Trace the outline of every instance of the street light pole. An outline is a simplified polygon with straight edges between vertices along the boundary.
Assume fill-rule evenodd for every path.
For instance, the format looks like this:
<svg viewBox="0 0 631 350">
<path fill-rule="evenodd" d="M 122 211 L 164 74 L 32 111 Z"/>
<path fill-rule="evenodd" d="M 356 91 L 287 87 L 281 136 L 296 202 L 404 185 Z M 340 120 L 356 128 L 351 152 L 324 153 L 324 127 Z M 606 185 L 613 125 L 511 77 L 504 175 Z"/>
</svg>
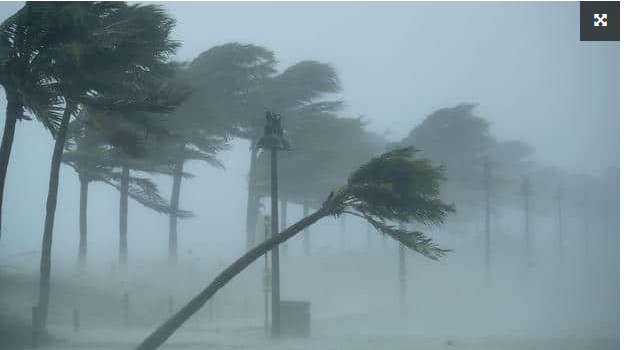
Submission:
<svg viewBox="0 0 631 350">
<path fill-rule="evenodd" d="M 269 254 L 265 253 L 264 258 L 263 286 L 264 296 L 264 317 L 265 335 L 268 336 L 269 334 L 269 296 L 271 284 L 268 264 L 268 255 Z M 265 240 L 269 239 L 269 233 L 270 229 L 269 216 L 265 216 L 264 222 L 265 236 Z"/>
<path fill-rule="evenodd" d="M 281 115 L 270 112 L 266 112 L 266 121 L 264 131 L 264 135 L 257 143 L 257 147 L 266 149 L 271 151 L 271 222 L 272 236 L 277 235 L 279 231 L 278 214 L 278 185 L 277 162 L 277 152 L 280 150 L 289 150 L 289 144 L 284 137 L 284 132 L 281 126 Z M 280 338 L 280 280 L 279 257 L 278 247 L 276 245 L 272 250 L 271 290 L 271 314 L 272 318 L 271 331 L 271 338 Z"/>
<path fill-rule="evenodd" d="M 279 337 L 280 333 L 280 286 L 279 255 L 278 246 L 275 246 L 272 250 L 272 323 L 271 334 L 273 338 Z M 271 206 L 272 228 L 272 236 L 278 235 L 278 190 L 277 167 L 277 150 L 272 147 L 271 154 Z"/>
</svg>

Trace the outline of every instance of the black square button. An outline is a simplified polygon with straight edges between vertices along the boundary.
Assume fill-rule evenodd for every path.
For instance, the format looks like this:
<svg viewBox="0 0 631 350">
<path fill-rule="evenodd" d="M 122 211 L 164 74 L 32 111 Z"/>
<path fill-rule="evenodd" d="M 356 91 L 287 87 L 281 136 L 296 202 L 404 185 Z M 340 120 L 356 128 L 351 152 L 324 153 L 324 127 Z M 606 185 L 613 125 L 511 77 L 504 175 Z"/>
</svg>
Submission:
<svg viewBox="0 0 631 350">
<path fill-rule="evenodd" d="M 580 1 L 580 41 L 620 41 L 620 1 Z"/>
</svg>

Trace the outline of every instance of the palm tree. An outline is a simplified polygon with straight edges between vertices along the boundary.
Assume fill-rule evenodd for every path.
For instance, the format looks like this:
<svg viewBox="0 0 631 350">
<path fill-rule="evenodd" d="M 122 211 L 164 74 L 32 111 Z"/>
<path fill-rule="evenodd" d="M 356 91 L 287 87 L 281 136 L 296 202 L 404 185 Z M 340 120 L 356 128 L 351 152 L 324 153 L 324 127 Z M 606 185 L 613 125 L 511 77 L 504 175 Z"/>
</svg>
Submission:
<svg viewBox="0 0 631 350">
<path fill-rule="evenodd" d="M 212 48 L 201 54 L 189 64 L 180 66 L 173 83 L 181 89 L 190 91 L 183 103 L 170 114 L 164 128 L 170 133 L 155 150 L 157 158 L 165 159 L 171 168 L 173 175 L 170 204 L 171 208 L 169 223 L 169 259 L 172 263 L 177 261 L 177 248 L 178 244 L 177 225 L 179 204 L 185 164 L 189 160 L 203 161 L 214 167 L 224 168 L 217 158 L 218 153 L 228 148 L 228 141 L 232 135 L 239 133 L 243 123 L 239 117 L 244 96 L 269 69 L 269 62 L 273 61 L 273 55 L 268 51 L 257 46 L 232 43 Z"/>
<path fill-rule="evenodd" d="M 388 221 L 412 222 L 419 221 L 428 224 L 440 224 L 454 208 L 439 201 L 440 183 L 443 179 L 442 169 L 433 167 L 428 160 L 412 158 L 415 152 L 411 147 L 391 151 L 374 158 L 351 174 L 346 184 L 333 191 L 318 210 L 248 251 L 221 273 L 204 289 L 181 309 L 160 326 L 138 346 L 135 350 L 154 350 L 162 344 L 189 318 L 196 312 L 221 288 L 258 258 L 321 219 L 327 217 L 338 217 L 343 214 L 347 214 L 359 217 L 365 220 L 381 233 L 397 240 L 407 247 L 431 259 L 437 260 L 449 251 L 439 247 L 423 232 L 411 231 L 388 224 Z"/>
<path fill-rule="evenodd" d="M 445 165 L 446 169 L 446 175 L 449 180 L 444 190 L 445 198 L 455 201 L 459 209 L 458 217 L 454 221 L 463 218 L 471 218 L 478 217 L 480 192 L 483 188 L 480 178 L 480 170 L 494 148 L 496 141 L 491 133 L 488 121 L 475 114 L 475 104 L 461 104 L 453 107 L 439 109 L 430 114 L 418 125 L 411 130 L 408 136 L 398 144 L 402 146 L 410 146 L 420 149 L 423 155 L 437 164 Z"/>
<path fill-rule="evenodd" d="M 270 110 L 285 116 L 286 125 L 290 125 L 290 121 L 294 116 L 305 115 L 311 115 L 313 111 L 319 109 L 321 113 L 332 112 L 338 110 L 342 107 L 342 101 L 319 101 L 324 95 L 340 92 L 340 83 L 335 70 L 330 65 L 314 61 L 302 61 L 288 68 L 280 74 L 268 78 L 248 95 L 248 101 L 244 107 L 244 114 L 249 117 L 247 127 L 240 136 L 251 141 L 250 167 L 248 181 L 248 202 L 246 212 L 246 245 L 249 249 L 254 245 L 255 227 L 258 215 L 259 199 L 253 190 L 256 188 L 256 160 L 258 152 L 254 145 L 259 136 L 258 132 L 263 126 L 262 121 L 256 117 L 266 110 Z M 313 109 L 308 113 L 302 113 L 309 109 Z"/>
<path fill-rule="evenodd" d="M 61 120 L 60 107 L 60 99 L 53 83 L 47 79 L 48 67 L 39 59 L 46 50 L 44 37 L 48 28 L 44 14 L 50 4 L 43 2 L 36 3 L 30 2 L 0 25 L 0 84 L 4 88 L 7 101 L 5 125 L 0 150 L 0 233 L 1 226 L 3 195 L 7 170 L 13 142 L 16 124 L 18 120 L 31 119 L 23 113 L 28 111 L 44 124 L 52 133 Z"/>
<path fill-rule="evenodd" d="M 125 202 L 128 197 L 148 208 L 160 213 L 167 213 L 182 217 L 189 217 L 190 213 L 177 209 L 173 214 L 169 204 L 159 193 L 157 187 L 150 179 L 137 176 L 130 176 L 128 171 L 117 171 L 116 168 L 122 168 L 138 170 L 148 173 L 172 174 L 168 167 L 153 163 L 148 159 L 134 159 L 120 150 L 113 147 L 102 133 L 91 124 L 87 116 L 73 120 L 69 126 L 69 137 L 63 157 L 63 162 L 72 167 L 77 173 L 80 184 L 80 241 L 79 245 L 78 262 L 80 268 L 85 268 L 87 249 L 87 211 L 88 187 L 90 182 L 100 182 L 112 186 L 121 192 L 121 197 Z M 126 223 L 121 234 L 119 259 L 126 256 Z M 125 207 L 120 218 L 121 223 L 126 221 L 127 211 Z"/>
<path fill-rule="evenodd" d="M 145 91 L 137 85 L 147 78 L 138 79 L 147 75 L 159 75 L 166 60 L 179 45 L 168 38 L 175 22 L 155 5 L 142 6 L 111 2 L 51 2 L 45 14 L 48 30 L 45 35 L 46 49 L 40 58 L 49 69 L 49 79 L 53 81 L 65 105 L 61 120 L 55 134 L 55 143 L 52 156 L 40 268 L 40 285 L 38 307 L 38 329 L 43 330 L 46 325 L 50 292 L 51 249 L 58 190 L 59 174 L 63 149 L 70 120 L 81 108 L 103 97 L 109 101 L 112 108 L 168 111 L 172 106 L 161 105 L 147 97 Z M 141 102 L 116 104 L 120 97 Z"/>
<path fill-rule="evenodd" d="M 276 72 L 275 67 L 276 61 L 273 52 L 260 46 L 248 44 L 230 43 L 213 47 L 197 56 L 186 69 L 185 76 L 193 91 L 188 101 L 175 112 L 189 121 L 181 125 L 187 125 L 185 130 L 188 134 L 182 139 L 198 141 L 191 143 L 198 147 L 207 147 L 205 137 L 215 137 L 226 138 L 232 136 L 248 139 L 253 144 L 258 136 L 256 132 L 263 126 L 257 118 L 264 109 L 261 93 L 264 86 Z M 246 233 L 253 233 L 256 217 L 248 214 Z M 249 190 L 248 203 L 248 213 L 254 213 L 252 207 L 257 202 Z M 250 178 L 256 157 L 256 149 L 251 147 Z M 218 142 L 214 141 L 209 144 L 214 147 Z M 250 180 L 249 187 L 254 184 Z M 178 182 L 174 178 L 174 185 Z"/>
<path fill-rule="evenodd" d="M 83 120 L 77 119 L 69 124 L 69 136 L 66 145 L 66 150 L 63 154 L 62 161 L 72 167 L 77 173 L 80 184 L 80 188 L 79 241 L 78 264 L 80 268 L 84 268 L 86 263 L 87 251 L 87 219 L 88 187 L 90 182 L 100 178 L 106 178 L 105 173 L 111 173 L 111 169 L 104 167 L 99 164 L 99 159 L 102 155 L 102 147 L 105 142 L 99 133 L 94 132 L 94 128 L 89 127 L 89 124 Z"/>
<path fill-rule="evenodd" d="M 385 141 L 377 135 L 366 130 L 366 123 L 360 118 L 339 118 L 336 113 L 338 107 L 333 107 L 327 103 L 317 103 L 292 111 L 286 124 L 286 134 L 292 146 L 292 151 L 282 153 L 279 157 L 279 196 L 283 202 L 291 202 L 305 206 L 317 207 L 323 199 L 322 194 L 344 180 L 348 173 L 384 149 Z M 267 196 L 270 192 L 270 163 L 267 157 L 259 156 L 255 165 L 255 193 L 258 197 Z M 348 143 L 347 139 L 353 139 L 352 145 Z M 305 244 L 306 252 L 310 248 Z"/>
</svg>

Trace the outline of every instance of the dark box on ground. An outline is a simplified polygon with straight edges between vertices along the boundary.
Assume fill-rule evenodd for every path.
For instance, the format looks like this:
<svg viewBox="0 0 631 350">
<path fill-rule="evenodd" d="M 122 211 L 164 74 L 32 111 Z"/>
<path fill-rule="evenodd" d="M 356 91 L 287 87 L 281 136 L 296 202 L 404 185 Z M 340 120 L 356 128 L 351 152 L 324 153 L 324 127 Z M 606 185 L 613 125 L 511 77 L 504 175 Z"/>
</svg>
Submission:
<svg viewBox="0 0 631 350">
<path fill-rule="evenodd" d="M 310 302 L 306 301 L 280 301 L 280 331 L 282 336 L 287 337 L 310 337 Z"/>
</svg>

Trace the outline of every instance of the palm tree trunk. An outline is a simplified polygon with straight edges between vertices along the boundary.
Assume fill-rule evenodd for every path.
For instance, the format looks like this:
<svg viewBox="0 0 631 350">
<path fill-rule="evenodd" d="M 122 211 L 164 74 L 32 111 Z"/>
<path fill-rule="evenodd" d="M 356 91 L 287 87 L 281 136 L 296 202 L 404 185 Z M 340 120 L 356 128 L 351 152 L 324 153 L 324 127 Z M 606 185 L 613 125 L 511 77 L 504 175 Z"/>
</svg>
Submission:
<svg viewBox="0 0 631 350">
<path fill-rule="evenodd" d="M 407 310 L 407 297 L 406 272 L 405 247 L 403 243 L 399 243 L 399 248 L 398 252 L 399 258 L 399 302 L 400 310 L 401 314 L 405 314 Z"/>
<path fill-rule="evenodd" d="M 66 138 L 67 130 L 70 118 L 75 106 L 69 103 L 66 107 L 56 136 L 51 163 L 49 186 L 46 207 L 46 212 L 44 228 L 40 266 L 39 296 L 38 307 L 38 331 L 44 331 L 46 324 L 48 311 L 50 292 L 51 251 L 54 222 L 57 203 L 60 167 L 61 163 L 63 150 Z"/>
<path fill-rule="evenodd" d="M 340 218 L 340 246 L 341 250 L 344 250 L 346 246 L 346 216 L 342 215 Z"/>
<path fill-rule="evenodd" d="M 174 264 L 177 261 L 178 249 L 177 224 L 177 213 L 179 209 L 179 202 L 183 170 L 183 160 L 178 160 L 175 166 L 175 172 L 173 176 L 173 180 L 170 204 L 169 224 L 169 261 Z"/>
<path fill-rule="evenodd" d="M 127 263 L 128 257 L 127 230 L 128 226 L 128 202 L 129 180 L 129 167 L 123 166 L 122 170 L 120 188 L 119 224 L 119 265 L 124 267 Z"/>
<path fill-rule="evenodd" d="M 5 182 L 14 136 L 16 123 L 20 113 L 21 109 L 16 95 L 9 90 L 5 89 L 7 98 L 6 117 L 2 142 L 0 148 L 0 238 L 1 236 L 1 229 L 2 209 L 3 197 Z"/>
<path fill-rule="evenodd" d="M 250 152 L 250 167 L 248 179 L 248 196 L 246 214 L 246 249 L 249 249 L 254 246 L 255 242 L 256 227 L 256 223 L 258 216 L 258 202 L 255 191 L 255 176 L 256 158 L 257 150 L 254 141 L 252 141 Z"/>
<path fill-rule="evenodd" d="M 81 270 L 85 269 L 86 264 L 87 248 L 87 211 L 88 189 L 89 182 L 85 176 L 79 174 L 80 188 L 80 215 L 79 225 L 80 235 L 79 246 L 78 263 Z"/>
<path fill-rule="evenodd" d="M 305 229 L 327 215 L 325 211 L 321 209 L 302 219 L 287 229 L 275 235 L 248 251 L 217 276 L 209 285 L 190 301 L 185 306 L 172 316 L 142 342 L 135 350 L 152 350 L 156 349 L 161 345 L 188 319 L 203 307 L 206 302 L 219 290 L 242 271 L 258 258 Z"/>
</svg>

